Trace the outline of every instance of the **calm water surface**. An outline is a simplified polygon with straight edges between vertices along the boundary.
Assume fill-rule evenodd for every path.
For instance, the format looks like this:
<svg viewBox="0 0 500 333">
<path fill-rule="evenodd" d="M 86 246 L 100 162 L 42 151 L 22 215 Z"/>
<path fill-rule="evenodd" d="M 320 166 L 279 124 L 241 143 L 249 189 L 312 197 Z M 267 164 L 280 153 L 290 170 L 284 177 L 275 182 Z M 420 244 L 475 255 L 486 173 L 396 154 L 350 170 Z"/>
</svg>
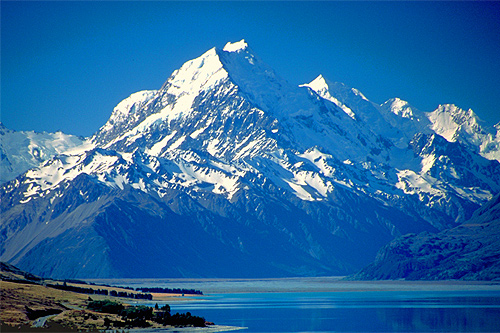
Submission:
<svg viewBox="0 0 500 333">
<path fill-rule="evenodd" d="M 384 332 L 388 331 L 411 332 L 500 332 L 500 293 L 493 295 L 489 292 L 394 292 L 378 292 L 336 292 L 332 293 L 316 292 L 284 293 L 250 293 L 214 295 L 203 301 L 170 303 L 172 312 L 190 312 L 204 317 L 219 324 L 248 327 L 249 332 Z"/>
<path fill-rule="evenodd" d="M 265 281 L 261 280 L 229 281 L 170 281 L 163 283 L 159 281 L 130 281 L 120 284 L 135 287 L 140 285 L 145 286 L 192 288 L 203 290 L 206 296 L 182 302 L 169 302 L 172 312 L 190 312 L 194 315 L 202 316 L 216 324 L 247 327 L 246 332 L 500 332 L 500 286 L 490 285 L 454 283 L 368 282 L 370 283 L 312 279 L 302 280 L 273 280 Z M 276 292 L 262 292 L 266 290 Z"/>
</svg>

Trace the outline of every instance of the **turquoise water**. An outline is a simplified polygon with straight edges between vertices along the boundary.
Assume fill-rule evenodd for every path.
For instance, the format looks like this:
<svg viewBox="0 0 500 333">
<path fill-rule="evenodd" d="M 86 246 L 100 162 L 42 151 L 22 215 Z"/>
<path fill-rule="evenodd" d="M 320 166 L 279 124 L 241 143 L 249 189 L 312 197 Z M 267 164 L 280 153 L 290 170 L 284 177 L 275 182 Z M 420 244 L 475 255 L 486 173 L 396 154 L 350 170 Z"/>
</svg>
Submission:
<svg viewBox="0 0 500 333">
<path fill-rule="evenodd" d="M 310 292 L 278 293 L 229 293 L 212 295 L 202 300 L 170 303 L 172 312 L 190 312 L 218 324 L 248 327 L 248 332 L 418 332 L 500 332 L 500 292 L 482 291 L 440 291 L 436 292 L 367 291 L 363 292 Z"/>
<path fill-rule="evenodd" d="M 163 279 L 94 280 L 97 282 L 134 287 L 159 287 L 197 289 L 204 292 L 205 296 L 200 298 L 182 297 L 183 301 L 168 302 L 172 312 L 189 312 L 220 325 L 247 327 L 246 332 L 500 332 L 500 285 L 496 283 L 480 282 L 440 281 L 432 282 L 392 281 L 345 281 L 332 277 L 314 278 L 262 279 Z"/>
</svg>

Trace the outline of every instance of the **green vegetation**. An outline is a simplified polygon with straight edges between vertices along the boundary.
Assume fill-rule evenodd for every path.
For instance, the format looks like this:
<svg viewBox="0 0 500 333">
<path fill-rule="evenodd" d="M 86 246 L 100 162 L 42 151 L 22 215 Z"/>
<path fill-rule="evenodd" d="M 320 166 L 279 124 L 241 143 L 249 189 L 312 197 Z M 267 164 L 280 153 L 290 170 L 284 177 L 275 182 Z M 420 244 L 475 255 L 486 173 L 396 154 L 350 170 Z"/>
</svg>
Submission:
<svg viewBox="0 0 500 333">
<path fill-rule="evenodd" d="M 204 317 L 192 316 L 190 312 L 186 312 L 188 313 L 183 313 L 181 314 L 177 313 L 167 318 L 164 322 L 159 322 L 164 325 L 181 326 L 185 326 L 204 327 L 206 326 Z"/>
<path fill-rule="evenodd" d="M 106 326 L 123 327 L 147 327 L 151 325 L 146 321 L 153 321 L 163 325 L 205 327 L 205 320 L 203 317 L 193 316 L 190 312 L 179 314 L 170 315 L 170 305 L 164 305 L 160 309 L 156 303 L 154 308 L 141 305 L 139 306 L 130 306 L 126 307 L 120 303 L 108 300 L 91 300 L 87 306 L 88 309 L 98 312 L 121 315 L 123 321 L 116 321 L 106 320 Z"/>
<path fill-rule="evenodd" d="M 153 308 L 145 306 L 131 306 L 122 310 L 120 314 L 124 320 L 134 320 L 138 319 L 151 320 L 153 316 Z"/>
<path fill-rule="evenodd" d="M 97 300 L 93 301 L 93 300 L 88 303 L 87 308 L 87 309 L 92 310 L 98 312 L 113 314 L 122 314 L 120 313 L 124 310 L 124 306 L 121 303 L 108 300 Z"/>
<path fill-rule="evenodd" d="M 101 289 L 87 288 L 68 285 L 65 281 L 63 284 L 47 284 L 47 287 L 50 287 L 56 289 L 74 292 L 86 294 L 92 294 L 110 296 L 127 298 L 152 300 L 153 298 L 151 294 L 137 293 L 127 293 L 127 292 L 111 290 L 108 294 L 108 289 Z"/>
</svg>

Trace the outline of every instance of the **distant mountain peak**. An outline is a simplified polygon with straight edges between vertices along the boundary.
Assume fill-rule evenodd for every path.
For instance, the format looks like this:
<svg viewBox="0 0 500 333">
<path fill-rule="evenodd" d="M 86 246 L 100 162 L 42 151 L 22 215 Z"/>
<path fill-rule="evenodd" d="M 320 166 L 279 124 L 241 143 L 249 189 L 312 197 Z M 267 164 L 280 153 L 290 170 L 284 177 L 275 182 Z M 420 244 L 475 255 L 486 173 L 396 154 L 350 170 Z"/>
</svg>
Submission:
<svg viewBox="0 0 500 333">
<path fill-rule="evenodd" d="M 400 117 L 420 121 L 420 117 L 419 112 L 406 101 L 400 98 L 396 97 L 397 98 L 392 98 L 387 101 L 383 104 L 389 106 L 389 111 Z"/>
<path fill-rule="evenodd" d="M 356 119 L 356 116 L 352 109 L 350 108 L 335 97 L 333 95 L 330 91 L 330 87 L 331 83 L 320 74 L 312 81 L 310 83 L 301 85 L 301 86 L 310 88 L 315 92 L 321 97 L 334 103 L 353 119 Z"/>
<path fill-rule="evenodd" d="M 302 86 L 306 86 L 318 93 L 321 92 L 325 92 L 329 89 L 328 84 L 326 80 L 323 76 L 322 74 L 319 74 L 314 80 L 307 84 L 303 84 Z"/>
<path fill-rule="evenodd" d="M 432 123 L 432 129 L 438 134 L 444 137 L 448 142 L 456 142 L 460 134 L 470 136 L 482 132 L 483 130 L 479 124 L 480 120 L 472 110 L 465 110 L 460 108 L 453 104 L 442 104 L 444 105 L 439 105 L 437 109 L 427 114 L 429 119 Z"/>
<path fill-rule="evenodd" d="M 77 149 L 84 146 L 84 138 L 73 135 L 68 135 L 61 132 L 50 133 L 44 132 L 40 133 L 32 131 L 17 131 L 9 129 L 0 122 L 0 184 L 15 178 L 29 169 L 36 167 L 56 155 L 72 149 Z"/>
</svg>

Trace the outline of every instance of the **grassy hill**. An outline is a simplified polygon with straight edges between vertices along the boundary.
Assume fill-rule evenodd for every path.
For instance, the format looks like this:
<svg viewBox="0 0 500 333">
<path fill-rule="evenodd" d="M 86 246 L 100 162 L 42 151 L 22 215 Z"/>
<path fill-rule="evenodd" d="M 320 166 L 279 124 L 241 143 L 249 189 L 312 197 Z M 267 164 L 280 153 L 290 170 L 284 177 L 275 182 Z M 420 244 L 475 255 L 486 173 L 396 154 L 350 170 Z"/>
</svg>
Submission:
<svg viewBox="0 0 500 333">
<path fill-rule="evenodd" d="M 142 294 L 123 288 L 90 284 L 83 282 L 73 281 L 73 282 L 45 279 L 23 271 L 7 263 L 2 262 L 0 275 L 1 281 L 0 314 L 1 332 L 45 331 L 49 332 L 98 331 L 108 328 L 131 328 L 136 327 L 137 321 L 133 322 L 126 316 L 136 308 L 127 304 L 130 300 L 130 295 Z M 108 300 L 112 303 L 118 304 L 125 310 L 120 313 L 107 313 L 100 311 L 93 311 L 89 309 L 89 303 Z M 128 294 L 128 298 L 114 297 L 110 295 L 97 294 L 89 294 L 58 289 L 64 286 L 82 291 L 95 290 L 117 291 L 115 294 Z M 165 315 L 164 310 L 163 312 L 149 308 L 154 317 L 143 321 L 141 325 L 156 327 L 166 327 L 160 323 L 154 321 L 158 314 Z M 49 316 L 48 321 L 44 319 Z"/>
</svg>

